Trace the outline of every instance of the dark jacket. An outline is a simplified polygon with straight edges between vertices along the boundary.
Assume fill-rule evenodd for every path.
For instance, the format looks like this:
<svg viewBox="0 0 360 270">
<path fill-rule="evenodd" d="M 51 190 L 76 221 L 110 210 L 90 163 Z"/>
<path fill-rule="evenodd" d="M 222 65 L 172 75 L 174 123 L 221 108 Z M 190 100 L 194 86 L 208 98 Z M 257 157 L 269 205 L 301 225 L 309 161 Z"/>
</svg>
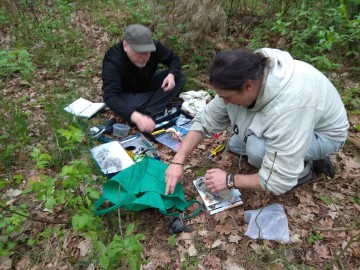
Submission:
<svg viewBox="0 0 360 270">
<path fill-rule="evenodd" d="M 175 77 L 175 79 L 179 77 L 180 73 L 180 60 L 174 53 L 159 42 L 154 40 L 156 51 L 152 52 L 146 66 L 142 68 L 137 67 L 131 62 L 123 48 L 122 41 L 111 47 L 106 53 L 103 62 L 102 74 L 103 84 L 102 88 L 104 101 L 109 108 L 119 115 L 128 120 L 134 111 L 134 108 L 130 108 L 129 102 L 122 98 L 122 93 L 126 92 L 130 92 L 134 93 L 139 92 L 153 91 L 156 89 L 149 89 L 149 84 L 160 63 L 168 66 L 169 70 Z"/>
</svg>

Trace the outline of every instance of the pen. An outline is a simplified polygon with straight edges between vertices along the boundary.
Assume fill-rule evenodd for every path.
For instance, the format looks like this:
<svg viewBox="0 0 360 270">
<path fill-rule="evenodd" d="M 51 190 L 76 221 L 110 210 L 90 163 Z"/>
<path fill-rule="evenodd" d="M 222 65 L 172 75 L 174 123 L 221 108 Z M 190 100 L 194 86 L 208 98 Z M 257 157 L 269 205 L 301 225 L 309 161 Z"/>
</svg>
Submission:
<svg viewBox="0 0 360 270">
<path fill-rule="evenodd" d="M 131 141 L 139 137 L 140 135 L 141 134 L 138 134 L 134 135 L 130 137 L 124 139 L 119 142 L 122 144 L 123 144 L 127 142 Z"/>
</svg>

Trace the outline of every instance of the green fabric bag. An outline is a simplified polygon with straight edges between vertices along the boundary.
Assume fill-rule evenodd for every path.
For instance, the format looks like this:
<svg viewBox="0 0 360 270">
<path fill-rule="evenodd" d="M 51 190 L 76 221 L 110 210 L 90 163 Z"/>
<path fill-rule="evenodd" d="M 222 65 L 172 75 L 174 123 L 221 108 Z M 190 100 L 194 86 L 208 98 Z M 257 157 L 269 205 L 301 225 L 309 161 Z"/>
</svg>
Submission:
<svg viewBox="0 0 360 270">
<path fill-rule="evenodd" d="M 143 160 L 127 168 L 116 175 L 103 185 L 103 195 L 94 204 L 94 211 L 96 215 L 103 215 L 119 208 L 119 207 L 134 211 L 137 211 L 149 208 L 157 208 L 162 214 L 170 216 L 179 215 L 179 212 L 168 213 L 167 210 L 174 208 L 179 211 L 183 211 L 190 206 L 194 204 L 199 205 L 193 214 L 183 218 L 189 218 L 198 214 L 201 209 L 201 203 L 195 200 L 187 202 L 184 195 L 183 189 L 181 183 L 177 184 L 174 194 L 165 195 L 165 171 L 169 165 L 150 157 L 146 156 Z M 110 201 L 114 205 L 105 209 L 99 209 L 106 201 Z"/>
</svg>

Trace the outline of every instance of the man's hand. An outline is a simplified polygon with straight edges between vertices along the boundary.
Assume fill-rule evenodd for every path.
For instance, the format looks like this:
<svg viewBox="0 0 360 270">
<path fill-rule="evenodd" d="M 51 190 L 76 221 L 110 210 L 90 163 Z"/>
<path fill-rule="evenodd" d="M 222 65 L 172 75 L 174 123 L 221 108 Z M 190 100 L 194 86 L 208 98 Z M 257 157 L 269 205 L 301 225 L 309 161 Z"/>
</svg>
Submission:
<svg viewBox="0 0 360 270">
<path fill-rule="evenodd" d="M 164 80 L 161 86 L 161 88 L 163 88 L 165 92 L 172 90 L 175 86 L 175 78 L 173 74 L 169 73 L 165 79 Z"/>
<path fill-rule="evenodd" d="M 184 169 L 182 165 L 176 164 L 170 164 L 165 173 L 165 178 L 166 186 L 165 195 L 170 194 L 168 193 L 173 194 L 175 190 L 175 188 L 177 184 L 181 179 L 184 174 Z"/>
<path fill-rule="evenodd" d="M 148 116 L 135 111 L 136 112 L 133 112 L 130 118 L 132 122 L 136 124 L 138 128 L 141 132 L 151 132 L 155 129 L 155 125 L 156 125 L 152 118 Z"/>
<path fill-rule="evenodd" d="M 226 177 L 227 173 L 224 171 L 220 169 L 211 169 L 207 171 L 205 175 L 205 179 L 207 188 L 213 193 L 219 192 L 219 191 L 227 189 L 226 181 Z"/>
</svg>

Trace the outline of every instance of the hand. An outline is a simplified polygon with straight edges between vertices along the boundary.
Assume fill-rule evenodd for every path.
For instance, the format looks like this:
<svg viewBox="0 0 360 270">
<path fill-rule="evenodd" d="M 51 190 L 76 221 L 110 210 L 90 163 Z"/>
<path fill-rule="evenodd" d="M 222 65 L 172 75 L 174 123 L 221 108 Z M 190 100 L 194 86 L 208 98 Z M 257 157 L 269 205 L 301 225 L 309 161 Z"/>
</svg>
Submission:
<svg viewBox="0 0 360 270">
<path fill-rule="evenodd" d="M 132 122 L 136 124 L 138 128 L 141 132 L 151 132 L 155 129 L 155 125 L 156 125 L 154 121 L 151 117 L 147 116 L 136 111 L 134 112 L 133 112 L 130 118 Z"/>
<path fill-rule="evenodd" d="M 205 179 L 207 188 L 213 193 L 219 192 L 219 191 L 227 189 L 226 181 L 226 177 L 227 173 L 224 171 L 220 169 L 211 169 L 207 171 L 205 175 Z"/>
<path fill-rule="evenodd" d="M 163 88 L 165 92 L 172 90 L 175 86 L 175 79 L 174 75 L 170 73 L 171 74 L 168 74 L 166 78 L 164 80 L 161 86 L 161 88 Z"/>
<path fill-rule="evenodd" d="M 165 173 L 165 178 L 166 186 L 165 195 L 167 195 L 170 191 L 170 194 L 173 194 L 175 190 L 175 188 L 177 184 L 181 179 L 184 174 L 184 168 L 182 165 L 174 164 L 170 164 Z"/>
</svg>

